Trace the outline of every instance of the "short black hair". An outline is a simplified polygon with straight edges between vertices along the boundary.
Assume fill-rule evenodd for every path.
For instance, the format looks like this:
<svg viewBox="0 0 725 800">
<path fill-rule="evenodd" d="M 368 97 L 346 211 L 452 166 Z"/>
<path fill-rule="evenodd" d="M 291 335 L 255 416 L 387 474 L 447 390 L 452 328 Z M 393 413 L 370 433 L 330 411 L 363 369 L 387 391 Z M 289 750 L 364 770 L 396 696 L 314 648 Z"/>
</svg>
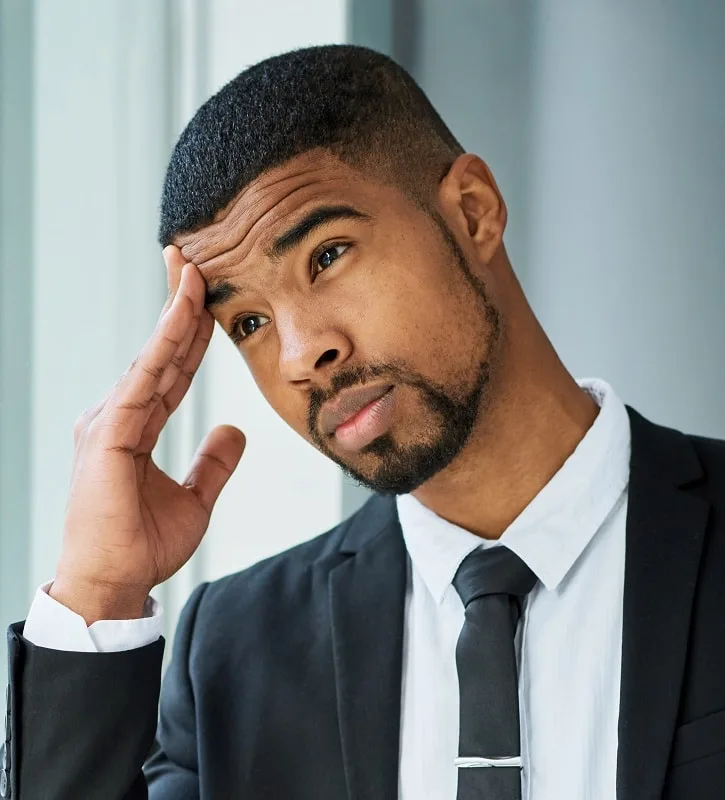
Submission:
<svg viewBox="0 0 725 800">
<path fill-rule="evenodd" d="M 163 184 L 158 239 L 163 247 L 172 242 L 174 235 L 204 227 L 249 183 L 262 173 L 308 151 L 322 147 L 353 167 L 371 169 L 415 195 L 433 176 L 437 181 L 463 150 L 419 86 L 405 70 L 389 57 L 364 47 L 349 45 L 325 45 L 294 50 L 259 62 L 239 74 L 202 105 L 181 134 L 172 153 Z"/>
</svg>

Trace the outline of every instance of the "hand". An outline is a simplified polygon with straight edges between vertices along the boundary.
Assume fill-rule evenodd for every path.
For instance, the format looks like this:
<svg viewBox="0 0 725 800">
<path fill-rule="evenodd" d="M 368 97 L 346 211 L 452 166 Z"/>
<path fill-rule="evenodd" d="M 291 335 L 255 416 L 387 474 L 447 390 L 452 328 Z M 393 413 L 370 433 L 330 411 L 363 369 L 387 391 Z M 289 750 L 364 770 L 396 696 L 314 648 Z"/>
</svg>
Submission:
<svg viewBox="0 0 725 800">
<path fill-rule="evenodd" d="M 232 426 L 218 426 L 201 443 L 185 480 L 180 485 L 159 469 L 150 455 L 166 422 L 184 397 L 208 347 L 215 321 L 204 307 L 206 284 L 196 265 L 185 262 L 178 248 L 170 246 L 163 251 L 170 277 L 170 294 L 154 332 L 104 402 L 80 416 L 75 427 L 75 454 L 64 528 L 62 552 L 50 595 L 84 617 L 88 624 L 100 618 L 140 618 L 148 591 L 177 572 L 190 559 L 205 533 L 215 501 L 240 460 L 245 444 L 244 434 Z"/>
</svg>

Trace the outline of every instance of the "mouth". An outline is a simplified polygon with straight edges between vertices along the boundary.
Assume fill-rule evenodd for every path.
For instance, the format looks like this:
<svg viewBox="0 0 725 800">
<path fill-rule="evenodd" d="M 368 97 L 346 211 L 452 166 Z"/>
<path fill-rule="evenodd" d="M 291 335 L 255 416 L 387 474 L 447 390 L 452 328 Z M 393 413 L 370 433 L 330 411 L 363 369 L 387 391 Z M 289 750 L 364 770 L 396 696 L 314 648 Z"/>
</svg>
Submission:
<svg viewBox="0 0 725 800">
<path fill-rule="evenodd" d="M 383 387 L 383 393 L 368 402 L 334 428 L 334 437 L 336 442 L 341 449 L 351 452 L 358 451 L 378 437 L 387 432 L 390 427 L 395 403 L 395 386 Z"/>
<path fill-rule="evenodd" d="M 324 405 L 321 410 L 319 421 L 319 427 L 325 435 L 333 435 L 337 428 L 351 420 L 354 416 L 366 406 L 380 398 L 391 388 L 390 384 L 366 385 L 357 389 L 344 391 L 334 400 Z"/>
</svg>

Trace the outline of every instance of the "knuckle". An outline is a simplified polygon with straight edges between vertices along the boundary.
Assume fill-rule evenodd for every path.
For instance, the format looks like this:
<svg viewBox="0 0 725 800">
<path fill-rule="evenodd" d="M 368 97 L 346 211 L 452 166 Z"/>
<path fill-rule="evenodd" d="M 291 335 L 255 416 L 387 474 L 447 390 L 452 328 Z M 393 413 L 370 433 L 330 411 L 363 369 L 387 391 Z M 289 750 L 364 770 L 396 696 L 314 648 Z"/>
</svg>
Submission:
<svg viewBox="0 0 725 800">
<path fill-rule="evenodd" d="M 145 411 L 153 400 L 153 394 L 149 401 L 128 401 L 123 403 L 119 403 L 117 407 L 122 410 L 129 411 Z"/>
<path fill-rule="evenodd" d="M 73 433 L 76 438 L 80 437 L 84 433 L 85 433 L 93 419 L 96 409 L 85 409 L 75 420 L 73 426 Z"/>
<path fill-rule="evenodd" d="M 180 340 L 171 336 L 164 334 L 163 339 L 166 343 L 175 348 L 178 348 L 182 343 Z"/>
<path fill-rule="evenodd" d="M 86 423 L 83 432 L 86 437 L 91 437 L 96 436 L 101 426 L 101 424 L 97 416 Z"/>
<path fill-rule="evenodd" d="M 86 430 L 86 436 L 98 447 L 107 452 L 133 452 L 133 448 L 128 442 L 128 431 L 126 426 L 117 422 L 100 418 L 96 418 L 90 424 Z"/>
<path fill-rule="evenodd" d="M 164 371 L 163 367 L 156 365 L 142 365 L 143 371 L 151 377 L 157 380 L 161 378 Z"/>
</svg>

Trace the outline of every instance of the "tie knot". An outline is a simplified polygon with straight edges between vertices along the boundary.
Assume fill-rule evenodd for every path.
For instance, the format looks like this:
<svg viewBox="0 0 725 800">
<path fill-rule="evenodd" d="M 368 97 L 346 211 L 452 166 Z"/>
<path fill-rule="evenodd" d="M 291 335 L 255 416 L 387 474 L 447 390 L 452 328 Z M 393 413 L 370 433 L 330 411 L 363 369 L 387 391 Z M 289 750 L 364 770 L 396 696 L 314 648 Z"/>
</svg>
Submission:
<svg viewBox="0 0 725 800">
<path fill-rule="evenodd" d="M 504 546 L 496 546 L 485 549 L 478 549 L 469 554 L 462 562 L 454 577 L 452 582 L 465 607 L 473 600 L 482 596 L 494 594 L 505 594 L 521 597 L 526 596 L 538 579 L 531 569 L 511 550 Z"/>
</svg>

